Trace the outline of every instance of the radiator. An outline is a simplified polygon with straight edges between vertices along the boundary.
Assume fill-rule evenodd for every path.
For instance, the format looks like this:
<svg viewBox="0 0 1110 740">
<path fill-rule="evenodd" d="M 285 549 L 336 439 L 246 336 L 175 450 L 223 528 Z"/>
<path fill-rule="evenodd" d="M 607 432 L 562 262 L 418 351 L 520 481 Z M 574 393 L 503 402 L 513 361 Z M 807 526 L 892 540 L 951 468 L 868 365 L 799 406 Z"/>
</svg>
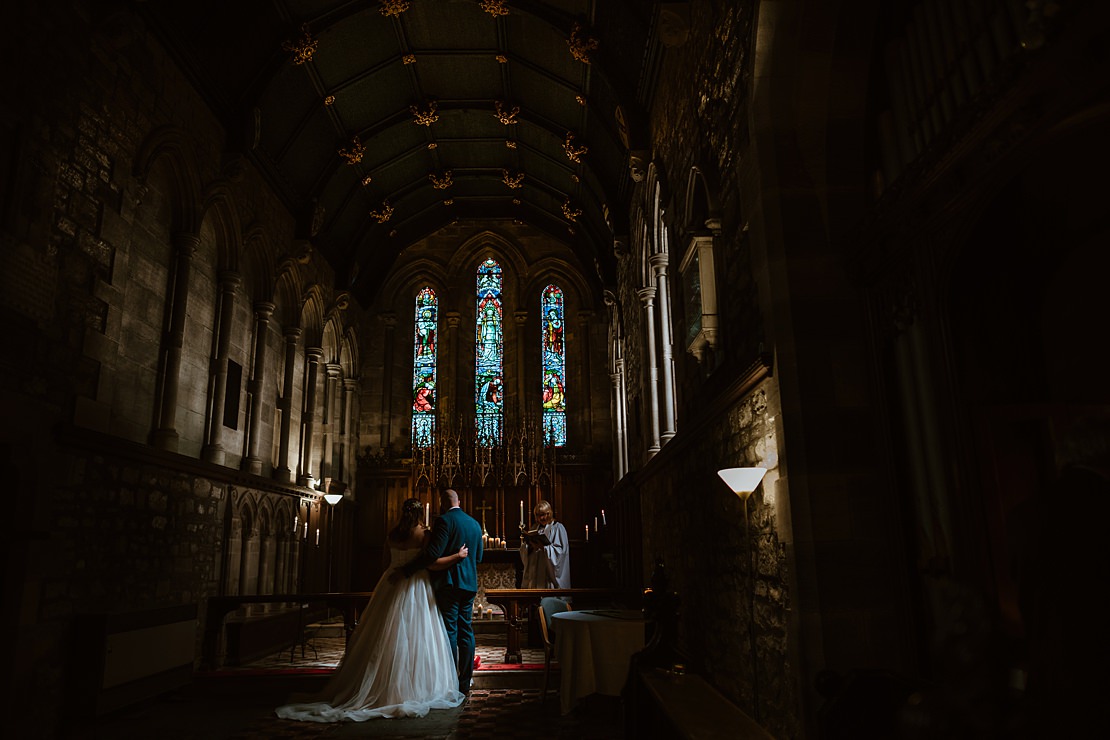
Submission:
<svg viewBox="0 0 1110 740">
<path fill-rule="evenodd" d="M 83 656 L 75 670 L 76 679 L 82 686 L 87 711 L 99 715 L 162 694 L 191 682 L 197 639 L 197 605 L 190 605 L 130 613 L 83 616 L 79 621 L 75 654 Z"/>
</svg>

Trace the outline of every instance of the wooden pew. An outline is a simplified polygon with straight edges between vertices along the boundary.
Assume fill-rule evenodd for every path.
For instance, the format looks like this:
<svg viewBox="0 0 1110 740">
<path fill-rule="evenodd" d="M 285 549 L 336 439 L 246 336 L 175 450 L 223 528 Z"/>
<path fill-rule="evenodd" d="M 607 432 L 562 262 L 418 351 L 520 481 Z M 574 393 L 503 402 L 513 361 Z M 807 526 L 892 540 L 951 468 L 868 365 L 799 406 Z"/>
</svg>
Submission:
<svg viewBox="0 0 1110 740">
<path fill-rule="evenodd" d="M 600 605 L 621 604 L 634 607 L 639 605 L 640 592 L 608 588 L 571 588 L 569 589 L 486 589 L 485 594 L 486 600 L 501 607 L 506 617 L 506 653 L 504 659 L 505 663 L 522 663 L 521 642 L 521 631 L 526 628 L 526 617 L 531 611 L 531 606 L 537 606 L 543 597 L 571 597 L 575 608 Z"/>
</svg>

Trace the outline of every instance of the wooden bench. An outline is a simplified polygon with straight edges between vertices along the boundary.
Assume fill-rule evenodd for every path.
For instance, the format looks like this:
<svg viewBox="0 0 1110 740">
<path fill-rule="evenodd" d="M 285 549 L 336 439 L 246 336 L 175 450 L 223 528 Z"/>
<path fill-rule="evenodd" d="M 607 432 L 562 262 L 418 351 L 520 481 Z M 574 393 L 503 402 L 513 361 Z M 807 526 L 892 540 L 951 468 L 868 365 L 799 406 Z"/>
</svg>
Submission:
<svg viewBox="0 0 1110 740">
<path fill-rule="evenodd" d="M 487 589 L 484 596 L 488 602 L 501 606 L 506 618 L 506 651 L 504 659 L 505 663 L 517 664 L 522 662 L 521 643 L 521 634 L 528 626 L 527 617 L 534 606 L 538 606 L 542 598 L 547 597 L 571 598 L 576 609 L 582 606 L 619 604 L 638 605 L 640 597 L 639 592 L 607 588 L 571 588 L 569 589 Z"/>
</svg>

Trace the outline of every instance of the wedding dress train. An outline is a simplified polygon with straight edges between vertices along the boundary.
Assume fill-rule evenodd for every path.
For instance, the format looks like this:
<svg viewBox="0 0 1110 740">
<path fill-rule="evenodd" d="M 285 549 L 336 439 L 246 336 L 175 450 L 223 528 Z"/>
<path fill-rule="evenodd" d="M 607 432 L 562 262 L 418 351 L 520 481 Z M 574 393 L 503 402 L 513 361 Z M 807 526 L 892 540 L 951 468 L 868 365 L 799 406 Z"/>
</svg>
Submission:
<svg viewBox="0 0 1110 740">
<path fill-rule="evenodd" d="M 423 717 L 432 709 L 447 709 L 460 705 L 465 698 L 458 690 L 458 678 L 443 622 L 437 607 L 427 571 L 423 570 L 393 585 L 388 578 L 389 572 L 415 557 L 420 550 L 390 548 L 391 565 L 375 587 L 372 598 L 350 638 L 346 652 L 335 673 L 322 691 L 306 700 L 281 706 L 275 711 L 280 718 L 314 722 L 364 721 L 374 718 Z"/>
</svg>

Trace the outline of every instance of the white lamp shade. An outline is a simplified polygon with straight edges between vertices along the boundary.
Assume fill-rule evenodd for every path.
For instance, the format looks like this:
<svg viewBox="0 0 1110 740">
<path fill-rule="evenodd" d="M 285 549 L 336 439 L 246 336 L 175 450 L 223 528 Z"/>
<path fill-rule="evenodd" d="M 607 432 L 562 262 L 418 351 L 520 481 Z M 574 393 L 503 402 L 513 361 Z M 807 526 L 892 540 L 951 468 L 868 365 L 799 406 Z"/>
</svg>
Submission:
<svg viewBox="0 0 1110 740">
<path fill-rule="evenodd" d="M 735 493 L 741 496 L 746 496 L 756 489 L 766 473 L 766 468 L 756 467 L 739 467 L 719 470 L 718 475 Z"/>
<path fill-rule="evenodd" d="M 329 505 L 334 505 L 338 503 L 343 497 L 343 495 L 339 493 L 326 493 L 323 497 Z"/>
</svg>

